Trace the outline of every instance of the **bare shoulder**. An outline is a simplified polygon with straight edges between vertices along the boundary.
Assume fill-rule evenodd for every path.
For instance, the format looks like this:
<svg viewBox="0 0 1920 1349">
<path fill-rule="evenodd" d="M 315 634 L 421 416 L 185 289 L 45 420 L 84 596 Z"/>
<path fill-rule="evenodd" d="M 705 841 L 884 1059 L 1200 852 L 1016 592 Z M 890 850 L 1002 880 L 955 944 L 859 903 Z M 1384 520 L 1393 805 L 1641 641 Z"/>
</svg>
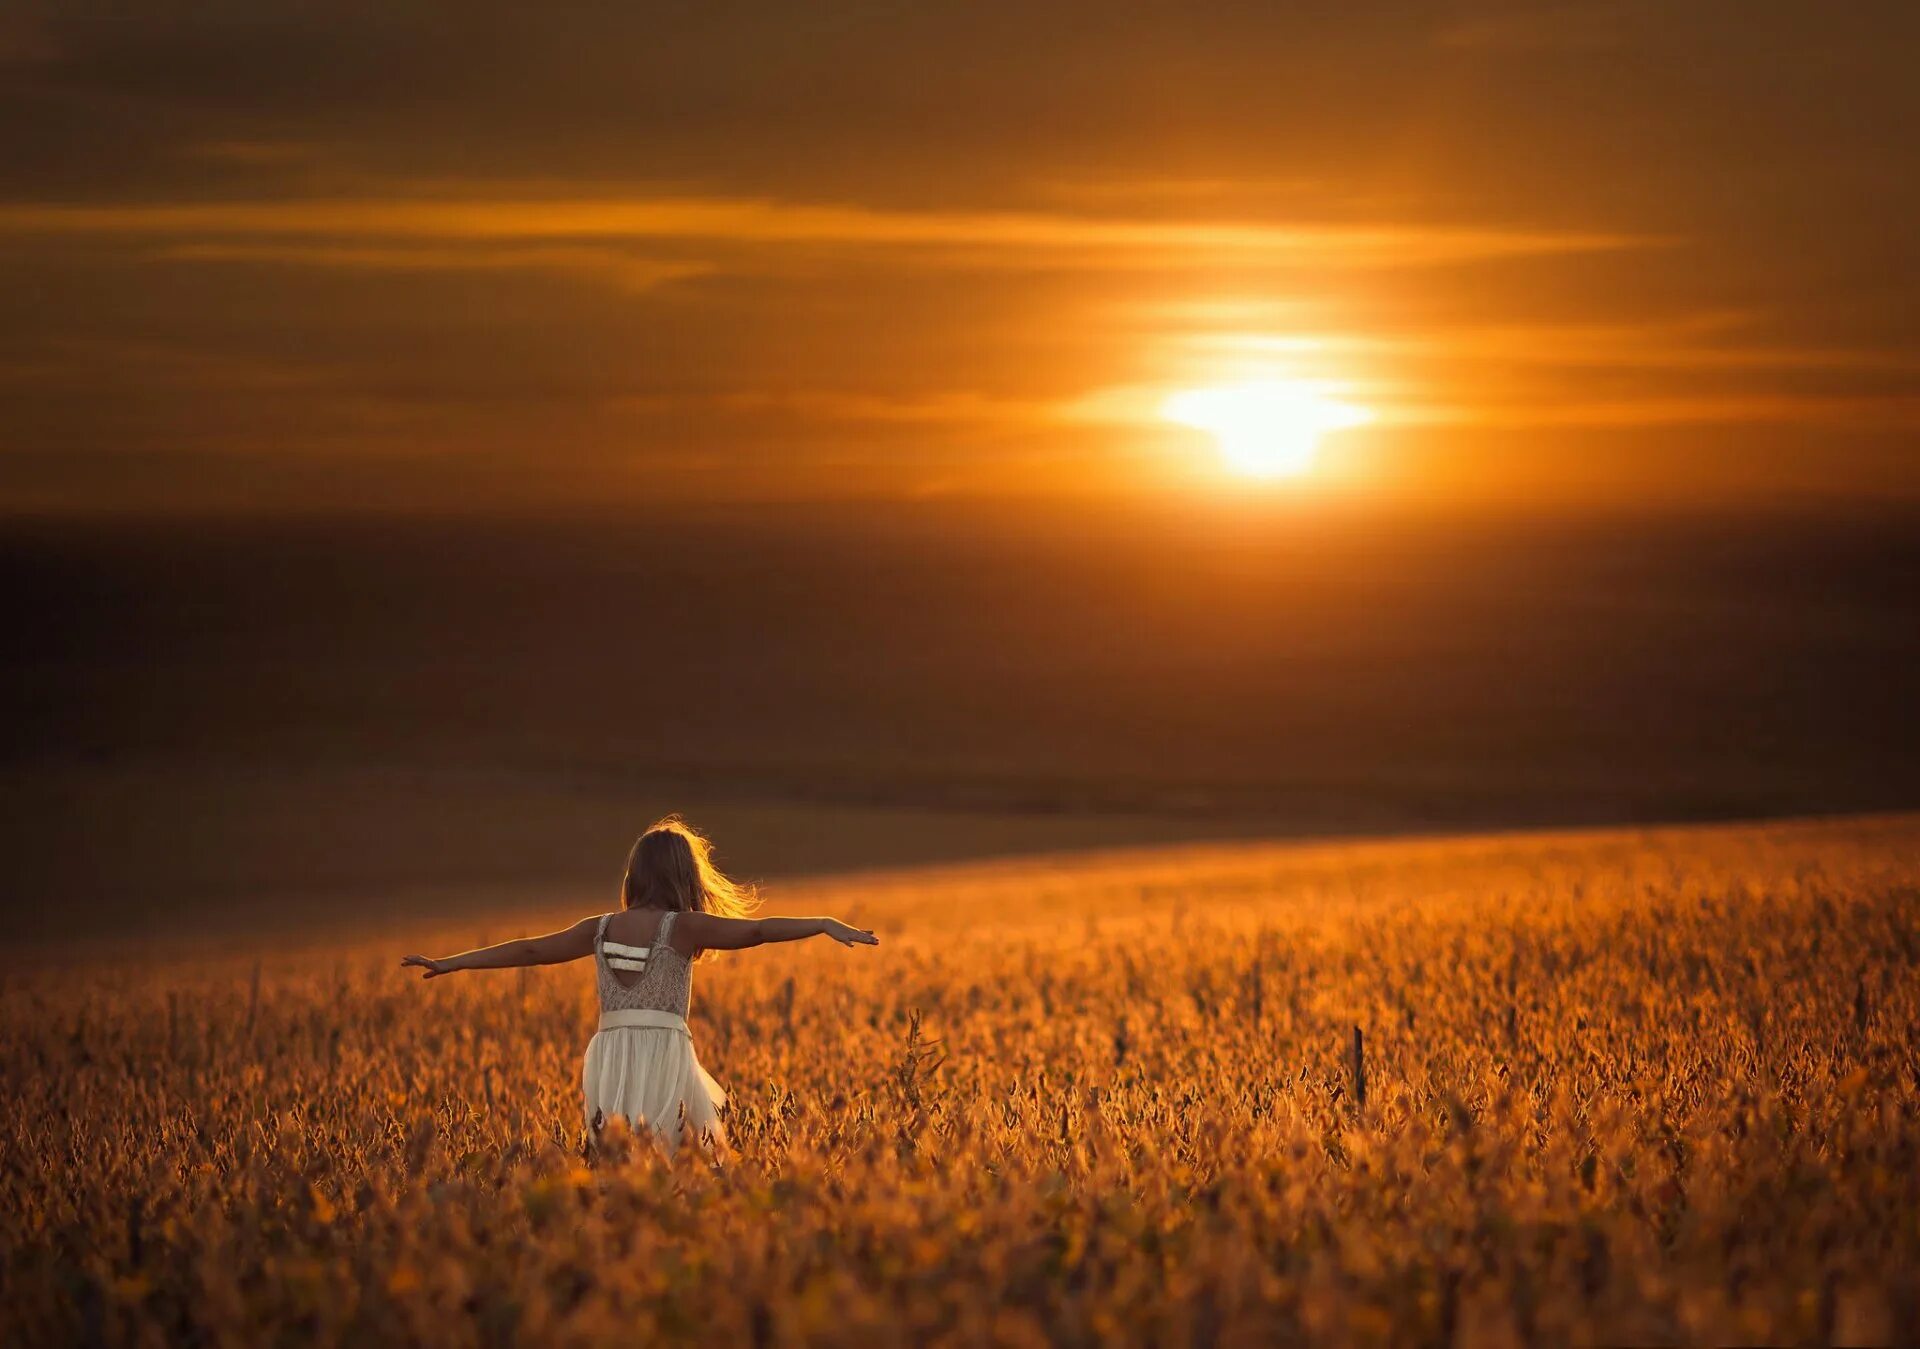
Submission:
<svg viewBox="0 0 1920 1349">
<path fill-rule="evenodd" d="M 569 943 L 582 945 L 585 950 L 591 950 L 600 925 L 606 915 L 594 914 L 586 917 L 556 935 L 567 939 Z"/>
<path fill-rule="evenodd" d="M 724 921 L 698 910 L 681 911 L 675 916 L 668 944 L 684 955 L 691 956 L 698 954 L 700 950 L 712 943 L 716 934 L 716 924 Z"/>
<path fill-rule="evenodd" d="M 658 916 L 648 920 L 643 910 L 626 909 L 603 915 L 595 915 L 583 920 L 581 926 L 585 930 L 590 946 L 601 923 L 606 922 L 605 935 L 608 941 L 637 946 L 650 945 L 657 928 Z"/>
</svg>

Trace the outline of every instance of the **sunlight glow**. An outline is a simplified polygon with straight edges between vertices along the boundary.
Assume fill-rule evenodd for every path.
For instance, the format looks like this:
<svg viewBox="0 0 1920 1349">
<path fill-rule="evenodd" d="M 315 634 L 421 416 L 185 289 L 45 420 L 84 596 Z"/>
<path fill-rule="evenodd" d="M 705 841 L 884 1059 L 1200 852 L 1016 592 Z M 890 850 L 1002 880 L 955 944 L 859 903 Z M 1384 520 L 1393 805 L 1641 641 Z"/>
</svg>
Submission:
<svg viewBox="0 0 1920 1349">
<path fill-rule="evenodd" d="M 1245 476 L 1268 478 L 1303 476 L 1314 468 L 1323 435 L 1363 424 L 1372 419 L 1367 410 L 1341 402 L 1319 383 L 1296 380 L 1269 380 L 1180 391 L 1166 398 L 1158 412 L 1163 420 L 1211 433 L 1228 468 Z"/>
</svg>

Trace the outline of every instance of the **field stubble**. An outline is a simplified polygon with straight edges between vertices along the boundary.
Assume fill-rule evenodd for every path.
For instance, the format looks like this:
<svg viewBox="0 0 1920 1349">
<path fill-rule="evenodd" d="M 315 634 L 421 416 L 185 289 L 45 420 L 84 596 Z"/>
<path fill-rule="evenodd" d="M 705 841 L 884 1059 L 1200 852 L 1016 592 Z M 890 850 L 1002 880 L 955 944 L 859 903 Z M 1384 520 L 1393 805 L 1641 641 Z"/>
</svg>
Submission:
<svg viewBox="0 0 1920 1349">
<path fill-rule="evenodd" d="M 693 1020 L 703 1059 L 732 1093 L 733 1165 L 717 1174 L 689 1152 L 670 1164 L 616 1130 L 597 1152 L 584 1149 L 577 1073 L 593 1010 L 584 966 L 416 983 L 393 967 L 403 948 L 468 946 L 476 930 L 196 959 L 103 948 L 7 973 L 0 1337 L 7 1342 L 601 1344 L 617 1337 L 795 1341 L 1266 1343 L 1277 1336 L 1360 1343 L 1900 1340 L 1920 1314 L 1920 817 L 1709 829 L 1332 845 L 1206 847 L 955 868 L 780 889 L 773 910 L 834 912 L 883 932 L 879 951 L 763 950 L 698 967 Z M 1364 1030 L 1364 1102 L 1352 1063 L 1354 1028 Z"/>
</svg>

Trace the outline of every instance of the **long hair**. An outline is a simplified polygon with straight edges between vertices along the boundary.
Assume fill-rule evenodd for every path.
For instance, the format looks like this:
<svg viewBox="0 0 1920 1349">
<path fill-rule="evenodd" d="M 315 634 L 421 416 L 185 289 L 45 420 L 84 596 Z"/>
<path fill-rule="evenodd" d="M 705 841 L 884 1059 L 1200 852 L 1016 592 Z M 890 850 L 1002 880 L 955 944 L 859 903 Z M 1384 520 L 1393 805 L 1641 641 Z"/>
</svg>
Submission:
<svg viewBox="0 0 1920 1349">
<path fill-rule="evenodd" d="M 649 827 L 639 838 L 631 851 L 622 885 L 622 905 L 628 909 L 653 909 L 682 912 L 698 911 L 725 917 L 745 917 L 758 908 L 760 900 L 753 886 L 730 879 L 713 864 L 711 842 L 676 815 L 669 814 Z"/>
</svg>

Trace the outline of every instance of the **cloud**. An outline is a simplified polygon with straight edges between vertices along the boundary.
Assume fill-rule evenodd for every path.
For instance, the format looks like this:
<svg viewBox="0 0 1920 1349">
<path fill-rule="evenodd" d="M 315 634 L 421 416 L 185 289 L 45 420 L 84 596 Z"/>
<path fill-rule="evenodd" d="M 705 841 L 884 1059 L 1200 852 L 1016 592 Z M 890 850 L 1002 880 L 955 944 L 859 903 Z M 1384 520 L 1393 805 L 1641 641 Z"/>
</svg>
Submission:
<svg viewBox="0 0 1920 1349">
<path fill-rule="evenodd" d="M 1413 334 L 1371 334 L 1351 332 L 1281 333 L 1216 332 L 1184 335 L 1179 344 L 1204 358 L 1303 359 L 1324 355 L 1345 357 L 1400 356 L 1456 362 L 1556 367 L 1702 371 L 1844 370 L 1920 373 L 1920 352 L 1901 349 L 1775 345 L 1739 339 L 1738 329 L 1751 321 L 1750 316 L 1716 312 L 1632 323 L 1502 324 L 1433 327 Z"/>
<path fill-rule="evenodd" d="M 0 234 L 16 236 L 146 236 L 214 241 L 267 237 L 333 241 L 399 240 L 482 241 L 674 240 L 751 247 L 946 251 L 946 262 L 971 258 L 981 265 L 1064 261 L 1093 252 L 1107 265 L 1162 266 L 1170 259 L 1285 262 L 1360 269 L 1441 266 L 1487 259 L 1589 253 L 1663 246 L 1672 240 L 1627 232 L 1406 224 L 1279 224 L 1231 221 L 1142 219 L 1044 213 L 908 211 L 744 198 L 658 197 L 530 200 L 312 200 L 98 205 L 22 204 L 0 206 Z M 341 256 L 342 265 L 355 265 L 351 251 Z M 307 259 L 323 266 L 323 253 Z"/>
<path fill-rule="evenodd" d="M 1753 425 L 1881 431 L 1920 430 L 1920 396 L 1811 396 L 1756 393 L 1724 396 L 1645 397 L 1587 401 L 1474 402 L 1470 404 L 1406 406 L 1382 415 L 1381 423 L 1411 426 L 1460 426 L 1498 428 L 1632 428 Z"/>
<path fill-rule="evenodd" d="M 859 423 L 952 426 L 1032 426 L 1054 416 L 1055 408 L 1042 401 L 992 397 L 968 390 L 940 391 L 919 395 L 879 395 L 854 391 L 814 390 L 739 391 L 703 396 L 631 396 L 610 400 L 609 406 L 620 411 L 654 413 L 674 411 L 732 414 L 759 418 L 831 425 Z"/>
<path fill-rule="evenodd" d="M 609 280 L 624 290 L 643 293 L 664 284 L 712 271 L 710 265 L 689 261 L 671 261 L 635 256 L 618 249 L 581 246 L 427 247 L 310 244 L 199 243 L 163 246 L 154 255 L 172 261 L 279 265 L 394 272 L 531 270 Z"/>
<path fill-rule="evenodd" d="M 107 377 L 120 392 L 138 388 L 197 394 L 254 393 L 290 393 L 324 388 L 326 377 L 317 368 L 249 353 L 212 352 L 132 339 L 66 339 L 49 340 L 30 355 L 0 359 L 0 383 L 43 391 L 60 388 L 95 396 Z"/>
</svg>

